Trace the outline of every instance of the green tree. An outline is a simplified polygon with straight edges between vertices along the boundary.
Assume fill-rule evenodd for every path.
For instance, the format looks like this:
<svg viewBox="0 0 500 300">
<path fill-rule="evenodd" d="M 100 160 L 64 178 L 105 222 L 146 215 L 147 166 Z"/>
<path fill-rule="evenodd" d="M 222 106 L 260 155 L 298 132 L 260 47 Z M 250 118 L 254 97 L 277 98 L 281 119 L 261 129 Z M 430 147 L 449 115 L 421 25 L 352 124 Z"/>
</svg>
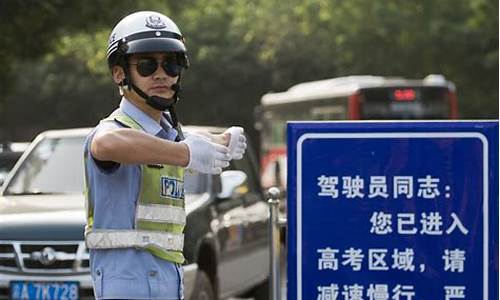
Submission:
<svg viewBox="0 0 500 300">
<path fill-rule="evenodd" d="M 2 0 L 0 4 L 0 62 L 2 68 L 0 75 L 0 139 L 31 139 L 34 134 L 46 128 L 79 126 L 85 124 L 84 120 L 94 120 L 103 113 L 98 113 L 99 106 L 88 106 L 88 99 L 97 99 L 96 95 L 104 97 L 110 94 L 110 87 L 104 59 L 107 39 L 112 26 L 122 17 L 136 10 L 153 9 L 168 12 L 168 4 L 160 1 L 148 0 L 137 1 L 133 0 L 116 1 L 106 0 L 95 1 L 33 0 Z M 80 112 L 89 111 L 89 116 Z M 96 109 L 88 111 L 89 107 Z"/>
<path fill-rule="evenodd" d="M 172 17 L 185 35 L 192 65 L 183 76 L 183 93 L 178 108 L 183 123 L 224 125 L 243 124 L 250 132 L 253 124 L 253 110 L 264 93 L 286 89 L 294 83 L 355 74 L 369 74 L 420 78 L 432 73 L 440 73 L 456 83 L 461 114 L 465 118 L 498 118 L 498 0 L 471 0 L 466 2 L 421 0 L 368 1 L 364 0 L 241 0 L 137 1 L 62 1 L 6 0 L 0 3 L 0 43 L 6 46 L 0 50 L 0 62 L 7 71 L 0 74 L 0 115 L 13 138 L 30 134 L 40 128 L 92 125 L 117 103 L 118 96 L 110 80 L 104 57 L 107 37 L 113 24 L 124 15 L 139 9 L 158 10 Z M 38 112 L 58 112 L 49 119 L 32 115 L 29 122 L 19 120 L 19 114 L 26 108 L 26 102 Z"/>
</svg>

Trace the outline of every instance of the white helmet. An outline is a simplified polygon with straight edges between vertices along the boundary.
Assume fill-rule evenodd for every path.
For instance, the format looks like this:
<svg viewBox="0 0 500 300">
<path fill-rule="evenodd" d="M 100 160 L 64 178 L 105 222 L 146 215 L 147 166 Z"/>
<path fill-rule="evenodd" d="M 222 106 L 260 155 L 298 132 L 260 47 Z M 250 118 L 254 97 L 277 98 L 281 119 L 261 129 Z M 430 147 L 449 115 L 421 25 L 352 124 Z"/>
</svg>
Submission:
<svg viewBox="0 0 500 300">
<path fill-rule="evenodd" d="M 114 28 L 109 38 L 107 50 L 107 59 L 110 67 L 120 63 L 120 60 L 133 53 L 156 52 L 176 52 L 182 55 L 184 62 L 186 68 L 188 63 L 183 36 L 175 23 L 169 18 L 161 13 L 150 11 L 141 11 L 129 15 L 122 19 L 118 23 Z"/>
</svg>

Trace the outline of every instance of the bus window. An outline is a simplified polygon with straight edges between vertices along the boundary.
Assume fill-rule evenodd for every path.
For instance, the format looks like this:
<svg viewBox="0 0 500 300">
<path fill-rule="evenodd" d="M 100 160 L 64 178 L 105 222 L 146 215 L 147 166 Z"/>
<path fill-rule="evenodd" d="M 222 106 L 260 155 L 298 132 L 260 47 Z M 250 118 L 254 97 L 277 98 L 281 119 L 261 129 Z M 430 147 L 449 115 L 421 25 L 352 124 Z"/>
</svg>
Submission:
<svg viewBox="0 0 500 300">
<path fill-rule="evenodd" d="M 271 145 L 282 145 L 285 139 L 285 131 L 286 121 L 282 120 L 275 120 L 271 121 L 271 130 L 272 132 Z"/>
<path fill-rule="evenodd" d="M 447 89 L 438 87 L 402 87 L 400 88 L 376 88 L 361 90 L 361 118 L 370 120 L 413 119 L 449 119 L 451 107 L 448 106 Z"/>
<path fill-rule="evenodd" d="M 335 106 L 330 106 L 312 107 L 310 110 L 310 115 L 313 120 L 343 120 L 346 113 L 344 106 L 337 105 Z"/>
</svg>

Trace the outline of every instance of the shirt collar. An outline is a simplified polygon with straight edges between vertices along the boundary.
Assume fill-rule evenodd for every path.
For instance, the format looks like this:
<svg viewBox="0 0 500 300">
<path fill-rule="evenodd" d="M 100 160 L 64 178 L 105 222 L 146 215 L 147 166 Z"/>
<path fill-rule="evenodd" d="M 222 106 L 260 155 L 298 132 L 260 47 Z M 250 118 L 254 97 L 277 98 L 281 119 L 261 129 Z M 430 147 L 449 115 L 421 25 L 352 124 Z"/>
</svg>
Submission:
<svg viewBox="0 0 500 300">
<path fill-rule="evenodd" d="M 126 114 L 137 122 L 147 133 L 152 135 L 156 135 L 163 129 L 161 125 L 140 109 L 123 96 L 120 104 L 120 108 L 122 112 Z M 164 129 L 167 130 L 172 127 L 163 114 L 162 113 L 161 123 L 169 127 Z"/>
</svg>

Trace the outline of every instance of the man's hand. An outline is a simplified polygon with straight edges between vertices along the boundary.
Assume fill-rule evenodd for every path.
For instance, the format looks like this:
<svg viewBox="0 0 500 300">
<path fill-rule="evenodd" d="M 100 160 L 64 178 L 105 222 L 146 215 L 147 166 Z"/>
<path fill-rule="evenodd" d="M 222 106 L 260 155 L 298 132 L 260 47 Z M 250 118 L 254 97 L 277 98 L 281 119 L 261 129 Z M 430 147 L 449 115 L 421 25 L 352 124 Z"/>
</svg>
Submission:
<svg viewBox="0 0 500 300">
<path fill-rule="evenodd" d="M 237 160 L 242 159 L 247 147 L 246 138 L 244 134 L 244 129 L 241 127 L 234 126 L 227 129 L 223 134 L 224 135 L 229 137 L 228 150 L 229 148 L 229 154 L 231 158 Z"/>
<path fill-rule="evenodd" d="M 181 143 L 183 143 L 188 147 L 189 153 L 189 161 L 186 167 L 188 169 L 202 173 L 213 174 L 219 174 L 222 172 L 222 168 L 229 166 L 229 162 L 231 158 L 227 147 L 214 143 L 201 136 L 193 134 L 189 134 Z"/>
</svg>

